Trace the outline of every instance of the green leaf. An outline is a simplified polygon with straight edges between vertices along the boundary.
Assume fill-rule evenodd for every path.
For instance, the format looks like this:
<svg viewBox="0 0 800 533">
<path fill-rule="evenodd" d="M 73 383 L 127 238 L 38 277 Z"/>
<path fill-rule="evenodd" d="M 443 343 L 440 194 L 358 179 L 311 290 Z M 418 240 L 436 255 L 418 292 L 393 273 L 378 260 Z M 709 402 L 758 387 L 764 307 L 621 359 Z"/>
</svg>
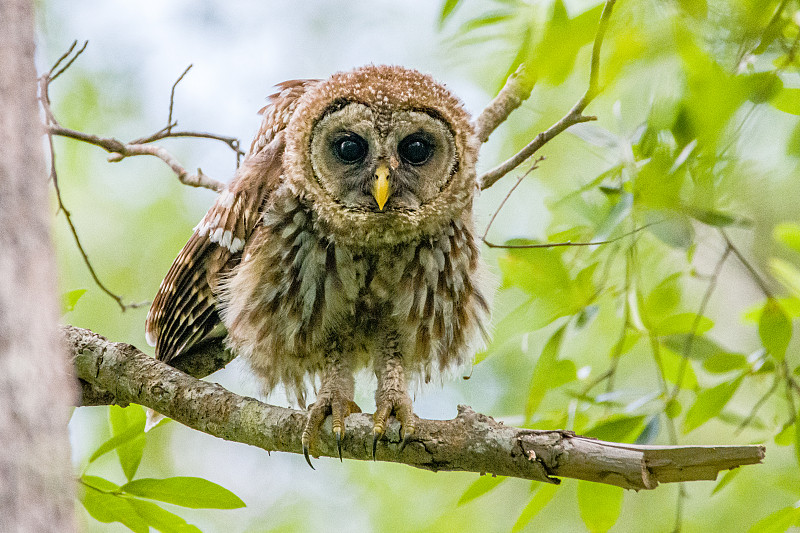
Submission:
<svg viewBox="0 0 800 533">
<path fill-rule="evenodd" d="M 694 313 L 680 313 L 666 318 L 657 325 L 655 329 L 658 335 L 672 335 L 686 333 L 692 333 L 700 335 L 710 330 L 714 324 L 712 320 L 704 316 L 699 316 Z"/>
<path fill-rule="evenodd" d="M 616 522 L 620 514 L 623 497 L 623 488 L 614 486 L 586 481 L 578 481 L 577 496 L 581 517 L 590 533 L 602 533 L 608 531 Z"/>
<path fill-rule="evenodd" d="M 141 435 L 141 431 L 138 427 L 132 426 L 125 431 L 112 437 L 99 446 L 89 459 L 90 464 L 103 455 L 111 451 L 116 449 L 120 446 L 127 443 Z"/>
<path fill-rule="evenodd" d="M 667 347 L 662 345 L 660 350 L 661 360 L 661 364 L 664 376 L 670 383 L 677 384 L 678 378 L 681 377 L 681 384 L 681 388 L 686 389 L 695 389 L 698 385 L 696 375 L 691 364 L 684 365 L 685 358 Z M 681 367 L 683 373 L 681 374 Z"/>
<path fill-rule="evenodd" d="M 772 513 L 752 526 L 748 533 L 783 533 L 793 526 L 800 522 L 800 508 L 793 506 L 789 506 Z"/>
<path fill-rule="evenodd" d="M 526 63 L 534 69 L 537 76 L 555 86 L 561 84 L 573 70 L 574 63 L 581 48 L 593 40 L 603 6 L 596 6 L 570 19 L 568 13 L 562 0 L 556 0 L 553 4 L 553 8 L 550 18 L 545 27 L 542 38 L 526 59 Z M 541 30 L 537 28 L 530 28 L 536 35 L 541 34 Z M 559 54 L 554 54 L 552 50 L 558 50 Z"/>
<path fill-rule="evenodd" d="M 696 400 L 687 413 L 683 428 L 685 434 L 699 427 L 712 418 L 720 414 L 740 385 L 744 377 L 742 374 L 734 380 L 722 383 L 709 389 L 702 390 L 697 396 Z"/>
<path fill-rule="evenodd" d="M 752 224 L 752 221 L 743 218 L 739 216 L 724 213 L 719 211 L 699 209 L 688 207 L 683 210 L 692 217 L 699 221 L 711 226 L 718 227 L 724 227 L 734 225 L 743 225 L 748 226 Z"/>
<path fill-rule="evenodd" d="M 606 441 L 619 442 L 630 442 L 634 434 L 638 434 L 643 428 L 646 415 L 638 415 L 634 416 L 626 415 L 615 415 L 584 432 L 584 435 Z"/>
<path fill-rule="evenodd" d="M 678 0 L 678 3 L 682 9 L 688 13 L 692 16 L 696 18 L 706 18 L 708 8 L 706 0 Z"/>
<path fill-rule="evenodd" d="M 75 306 L 80 299 L 87 291 L 86 289 L 76 289 L 63 293 L 61 296 L 61 305 L 62 313 L 73 311 Z"/>
<path fill-rule="evenodd" d="M 193 525 L 188 524 L 183 518 L 162 508 L 154 503 L 133 498 L 126 499 L 139 516 L 140 516 L 152 527 L 163 533 L 202 533 L 200 529 Z"/>
<path fill-rule="evenodd" d="M 172 477 L 164 479 L 143 478 L 132 481 L 121 487 L 123 491 L 129 494 L 190 508 L 234 509 L 246 506 L 244 502 L 230 491 L 206 479 L 194 477 Z"/>
<path fill-rule="evenodd" d="M 81 501 L 88 513 L 95 519 L 103 523 L 120 522 L 136 533 L 149 533 L 149 524 L 138 514 L 128 499 L 116 494 L 112 494 L 108 492 L 117 489 L 116 485 L 104 479 L 93 476 L 82 476 L 83 494 Z"/>
<path fill-rule="evenodd" d="M 774 440 L 775 444 L 781 446 L 786 446 L 794 444 L 795 440 L 795 427 L 794 423 L 789 423 L 784 426 L 780 432 L 775 435 Z"/>
<path fill-rule="evenodd" d="M 468 487 L 462 495 L 457 504 L 460 506 L 485 494 L 496 487 L 508 478 L 501 476 L 483 475 Z"/>
<path fill-rule="evenodd" d="M 742 354 L 722 352 L 718 352 L 703 361 L 703 368 L 710 373 L 726 373 L 735 370 L 739 370 L 746 369 L 749 364 L 746 357 Z"/>
<path fill-rule="evenodd" d="M 800 88 L 787 88 L 783 87 L 774 99 L 770 100 L 770 104 L 780 111 L 795 115 L 800 115 Z"/>
<path fill-rule="evenodd" d="M 685 357 L 696 360 L 704 360 L 717 354 L 725 351 L 724 349 L 706 337 L 700 336 L 693 336 L 689 334 L 679 334 L 666 336 L 661 338 L 663 344 L 679 354 Z"/>
<path fill-rule="evenodd" d="M 763 345 L 770 354 L 778 360 L 781 361 L 785 358 L 786 350 L 792 335 L 792 324 L 776 300 L 769 298 L 763 308 L 759 322 L 759 335 Z"/>
<path fill-rule="evenodd" d="M 673 419 L 677 418 L 680 414 L 682 410 L 682 406 L 678 400 L 672 397 L 667 403 L 664 410 L 665 414 L 668 418 Z"/>
<path fill-rule="evenodd" d="M 800 252 L 800 225 L 794 223 L 784 222 L 775 226 L 773 230 L 773 235 L 776 240 L 784 245 L 788 248 L 797 252 Z"/>
<path fill-rule="evenodd" d="M 714 488 L 710 494 L 713 495 L 720 491 L 731 482 L 734 478 L 742 469 L 738 468 L 727 471 L 719 481 Z"/>
<path fill-rule="evenodd" d="M 648 223 L 655 222 L 647 227 L 647 231 L 672 248 L 683 249 L 687 249 L 694 243 L 694 229 L 688 216 L 672 212 L 662 211 L 657 214 L 651 214 L 648 218 Z"/>
<path fill-rule="evenodd" d="M 536 363 L 530 383 L 528 397 L 525 408 L 525 416 L 528 420 L 536 411 L 548 390 L 553 387 L 553 382 L 551 379 L 551 374 L 556 365 L 557 359 L 561 344 L 566 328 L 566 324 L 558 329 L 550 338 L 543 349 Z"/>
<path fill-rule="evenodd" d="M 792 297 L 779 297 L 774 299 L 776 300 L 786 315 L 791 318 L 800 318 L 800 299 Z M 757 324 L 760 320 L 763 308 L 763 304 L 760 303 L 749 308 L 744 312 L 743 317 L 746 321 Z"/>
<path fill-rule="evenodd" d="M 458 5 L 460 0 L 446 0 L 443 5 L 441 12 L 439 21 L 440 27 L 444 24 L 446 20 L 453 12 Z"/>
<path fill-rule="evenodd" d="M 132 404 L 125 408 L 114 406 L 109 406 L 109 419 L 113 435 L 127 435 L 131 430 L 139 434 L 115 446 L 120 464 L 128 480 L 134 477 L 142 458 L 146 442 L 144 430 L 146 421 L 145 409 L 138 405 Z"/>
<path fill-rule="evenodd" d="M 770 258 L 770 268 L 775 277 L 789 290 L 796 296 L 800 297 L 800 270 L 790 263 L 778 258 Z"/>
<path fill-rule="evenodd" d="M 533 496 L 521 513 L 518 519 L 512 528 L 512 533 L 515 533 L 523 529 L 552 499 L 557 492 L 558 486 L 553 484 L 542 484 L 537 489 Z"/>
<path fill-rule="evenodd" d="M 657 323 L 664 319 L 671 314 L 680 302 L 680 292 L 679 283 L 681 272 L 676 272 L 664 279 L 649 293 L 645 299 L 643 309 L 648 321 L 652 323 Z"/>
<path fill-rule="evenodd" d="M 83 475 L 80 479 L 83 484 L 91 487 L 102 492 L 114 492 L 119 491 L 120 487 L 114 483 L 101 477 L 89 475 Z"/>
</svg>

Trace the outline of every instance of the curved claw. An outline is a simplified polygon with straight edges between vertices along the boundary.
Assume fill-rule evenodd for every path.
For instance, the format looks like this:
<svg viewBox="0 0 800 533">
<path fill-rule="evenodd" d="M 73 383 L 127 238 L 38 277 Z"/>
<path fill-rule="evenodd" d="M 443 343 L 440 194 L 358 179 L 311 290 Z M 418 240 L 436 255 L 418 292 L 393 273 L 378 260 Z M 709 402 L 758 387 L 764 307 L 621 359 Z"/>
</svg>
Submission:
<svg viewBox="0 0 800 533">
<path fill-rule="evenodd" d="M 310 459 L 308 445 L 304 443 L 303 446 L 303 452 L 305 459 L 312 470 L 316 470 L 315 469 Z"/>
<path fill-rule="evenodd" d="M 377 432 L 373 432 L 372 454 L 373 461 L 377 460 L 376 459 L 376 452 L 377 444 L 379 440 L 381 435 Z"/>
<path fill-rule="evenodd" d="M 413 429 L 409 430 L 404 431 L 404 435 L 400 444 L 398 451 L 398 453 L 402 453 L 405 448 L 410 441 L 414 431 Z"/>
<path fill-rule="evenodd" d="M 339 457 L 340 458 L 340 462 L 343 462 L 342 451 L 342 446 L 341 444 L 342 436 L 340 431 L 334 431 L 334 432 L 336 439 L 337 448 Z"/>
</svg>

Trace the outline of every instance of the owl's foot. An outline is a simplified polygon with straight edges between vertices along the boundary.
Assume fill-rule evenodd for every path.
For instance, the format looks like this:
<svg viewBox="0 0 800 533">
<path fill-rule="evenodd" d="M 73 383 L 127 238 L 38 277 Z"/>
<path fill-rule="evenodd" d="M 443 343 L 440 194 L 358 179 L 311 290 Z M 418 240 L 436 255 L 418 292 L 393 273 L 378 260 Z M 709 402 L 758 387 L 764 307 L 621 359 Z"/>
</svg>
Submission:
<svg viewBox="0 0 800 533">
<path fill-rule="evenodd" d="M 389 416 L 393 414 L 401 424 L 400 435 L 402 440 L 399 449 L 401 453 L 415 432 L 416 416 L 413 412 L 412 400 L 406 391 L 388 390 L 380 394 L 373 417 L 374 424 L 373 429 L 373 444 L 372 451 L 373 461 L 376 457 L 377 442 L 382 438 L 385 433 Z"/>
<path fill-rule="evenodd" d="M 303 431 L 301 439 L 304 456 L 310 467 L 314 469 L 310 459 L 309 452 L 310 445 L 316 438 L 320 429 L 328 415 L 332 415 L 332 430 L 336 438 L 338 452 L 340 460 L 342 460 L 342 452 L 341 443 L 345 426 L 345 419 L 348 415 L 362 411 L 354 401 L 339 394 L 320 395 L 309 408 L 307 421 Z"/>
</svg>

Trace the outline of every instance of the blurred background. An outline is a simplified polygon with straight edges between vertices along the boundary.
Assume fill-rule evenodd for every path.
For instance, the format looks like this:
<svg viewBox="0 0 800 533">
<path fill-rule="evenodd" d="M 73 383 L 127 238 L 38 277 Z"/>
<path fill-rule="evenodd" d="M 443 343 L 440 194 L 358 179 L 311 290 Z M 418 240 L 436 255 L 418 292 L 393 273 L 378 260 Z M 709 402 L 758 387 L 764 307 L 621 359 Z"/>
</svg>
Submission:
<svg viewBox="0 0 800 533">
<path fill-rule="evenodd" d="M 800 499 L 800 432 L 796 431 L 798 344 L 792 337 L 792 322 L 800 313 L 800 196 L 797 167 L 800 152 L 797 1 L 622 0 L 615 7 L 601 59 L 602 94 L 586 110 L 600 120 L 569 129 L 539 152 L 546 157 L 511 196 L 487 234 L 491 242 L 586 242 L 620 238 L 607 245 L 505 252 L 484 248 L 484 258 L 501 286 L 495 298 L 494 339 L 475 366 L 416 392 L 415 411 L 422 418 L 453 418 L 460 403 L 516 426 L 570 429 L 609 440 L 664 444 L 767 444 L 765 465 L 745 467 L 721 483 L 699 482 L 634 493 L 566 480 L 554 491 L 523 480 L 493 480 L 466 473 L 428 473 L 400 465 L 319 459 L 313 472 L 300 455 L 275 453 L 226 442 L 170 422 L 148 433 L 138 477 L 198 476 L 218 483 L 243 499 L 248 507 L 229 511 L 165 507 L 205 531 L 584 531 L 662 531 L 763 530 L 781 531 L 800 521 L 792 506 Z M 531 62 L 537 82 L 531 97 L 483 146 L 478 172 L 496 166 L 565 114 L 587 89 L 591 47 L 602 5 L 598 2 L 505 0 L 328 2 L 257 1 L 77 2 L 39 2 L 39 70 L 44 73 L 75 39 L 90 43 L 74 65 L 50 87 L 55 113 L 64 127 L 123 140 L 145 136 L 166 126 L 171 86 L 189 64 L 194 66 L 176 88 L 174 114 L 180 129 L 237 136 L 247 148 L 261 121 L 257 114 L 278 81 L 322 77 L 368 63 L 400 64 L 427 72 L 446 84 L 476 116 L 520 61 Z M 99 147 L 57 137 L 55 146 L 62 197 L 101 281 L 130 303 L 151 300 L 171 263 L 215 197 L 211 191 L 183 186 L 160 160 L 137 156 L 112 165 Z M 61 289 L 66 296 L 64 321 L 153 353 L 144 340 L 145 307 L 123 311 L 93 283 L 61 214 L 54 217 Z M 93 451 L 112 435 L 107 407 L 74 410 L 70 428 L 75 469 L 122 484 L 126 477 L 114 452 L 88 464 Z M 171 139 L 160 142 L 186 166 L 227 182 L 235 173 L 235 155 L 224 143 L 195 139 Z M 237 360 L 209 378 L 235 392 L 287 406 L 281 390 L 264 399 L 243 363 Z M 480 194 L 475 210 L 480 234 L 527 165 Z M 356 403 L 372 412 L 374 379 L 364 375 L 357 382 Z M 96 522 L 77 504 L 79 519 L 86 531 L 127 531 L 122 524 Z M 557 355 L 546 360 L 541 352 L 549 340 Z M 736 257 L 739 251 L 758 277 Z"/>
</svg>

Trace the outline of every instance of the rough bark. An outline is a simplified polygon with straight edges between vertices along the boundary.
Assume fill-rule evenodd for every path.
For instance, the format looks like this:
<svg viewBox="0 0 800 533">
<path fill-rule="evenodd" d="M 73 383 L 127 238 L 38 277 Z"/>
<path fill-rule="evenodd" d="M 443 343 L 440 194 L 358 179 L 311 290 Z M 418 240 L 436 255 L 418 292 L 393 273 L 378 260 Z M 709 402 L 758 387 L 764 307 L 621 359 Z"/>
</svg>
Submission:
<svg viewBox="0 0 800 533">
<path fill-rule="evenodd" d="M 471 471 L 558 483 L 557 476 L 601 482 L 635 490 L 655 488 L 659 483 L 715 479 L 719 471 L 761 462 L 764 456 L 764 446 L 644 446 L 606 442 L 579 436 L 567 431 L 537 431 L 506 426 L 465 406 L 460 406 L 458 416 L 452 420 L 419 420 L 414 440 L 400 453 L 399 423 L 392 424 L 377 450 L 377 460 L 402 463 L 431 471 Z M 264 404 L 254 399 L 236 395 L 218 385 L 199 380 L 149 357 L 130 345 L 110 342 L 89 330 L 65 326 L 64 334 L 87 398 L 94 403 L 138 404 L 147 406 L 192 428 L 228 440 L 238 441 L 268 450 L 301 453 L 300 437 L 306 420 L 306 412 Z M 370 414 L 354 414 L 347 418 L 347 430 L 342 444 L 344 458 L 371 461 L 372 421 Z M 328 422 L 314 453 L 336 458 L 337 450 Z M 97 390 L 105 390 L 111 395 L 100 403 Z M 213 357 L 213 345 L 208 345 L 205 359 Z"/>
<path fill-rule="evenodd" d="M 59 342 L 57 325 L 58 309 L 54 260 L 50 237 L 47 183 L 42 147 L 42 130 L 36 100 L 36 74 L 34 64 L 34 25 L 33 2 L 29 0 L 0 0 L 0 445 L 0 531 L 73 531 L 73 485 L 67 428 L 69 407 L 76 394 L 64 353 Z"/>
</svg>

